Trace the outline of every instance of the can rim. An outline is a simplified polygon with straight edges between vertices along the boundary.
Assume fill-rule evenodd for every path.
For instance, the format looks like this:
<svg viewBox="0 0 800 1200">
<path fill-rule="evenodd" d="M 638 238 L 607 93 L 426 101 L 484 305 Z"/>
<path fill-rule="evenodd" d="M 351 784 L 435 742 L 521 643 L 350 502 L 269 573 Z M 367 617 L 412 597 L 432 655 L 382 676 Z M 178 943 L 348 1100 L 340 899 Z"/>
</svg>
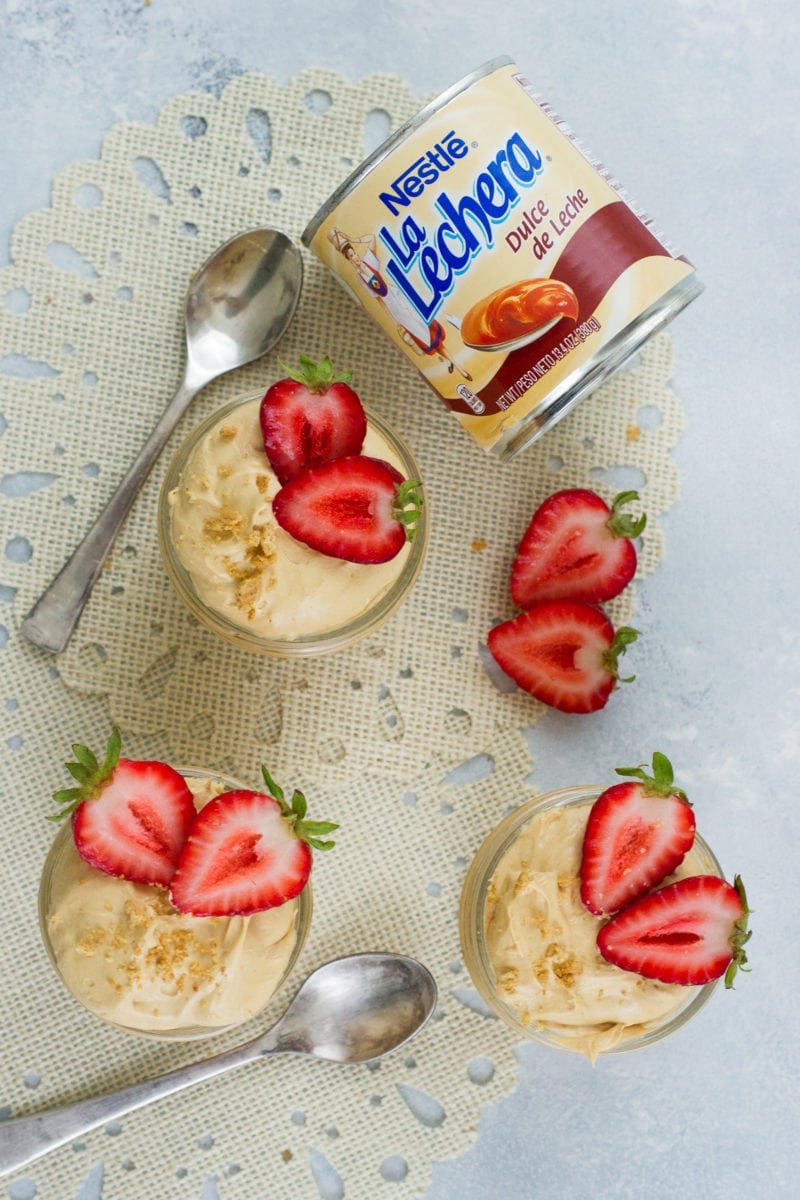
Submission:
<svg viewBox="0 0 800 1200">
<path fill-rule="evenodd" d="M 506 66 L 513 65 L 514 61 L 510 55 L 502 54 L 487 61 L 441 93 L 405 122 L 364 159 L 361 163 L 334 191 L 307 224 L 301 235 L 302 245 L 309 247 L 321 224 L 355 185 L 368 175 L 408 134 L 421 126 L 434 114 L 478 80 Z"/>
</svg>

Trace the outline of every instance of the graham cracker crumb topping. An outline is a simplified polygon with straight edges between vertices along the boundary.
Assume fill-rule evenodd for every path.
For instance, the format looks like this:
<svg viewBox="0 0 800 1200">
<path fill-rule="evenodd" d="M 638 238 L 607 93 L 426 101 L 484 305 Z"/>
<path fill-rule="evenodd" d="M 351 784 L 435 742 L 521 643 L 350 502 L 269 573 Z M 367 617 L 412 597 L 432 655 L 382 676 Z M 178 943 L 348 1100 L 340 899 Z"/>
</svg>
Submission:
<svg viewBox="0 0 800 1200">
<path fill-rule="evenodd" d="M 580 967 L 576 960 L 571 956 L 567 956 L 566 958 L 555 961 L 552 965 L 553 974 L 564 986 L 568 988 L 572 986 L 580 972 Z"/>
<path fill-rule="evenodd" d="M 103 943 L 106 938 L 106 933 L 104 929 L 98 926 L 86 932 L 77 943 L 76 948 L 77 953 L 86 957 L 92 957 Z"/>
<path fill-rule="evenodd" d="M 498 989 L 502 992 L 512 996 L 516 990 L 519 978 L 519 969 L 515 967 L 509 967 L 504 970 L 498 981 Z"/>
<path fill-rule="evenodd" d="M 239 535 L 244 519 L 242 514 L 232 509 L 223 509 L 220 513 L 206 519 L 203 528 L 205 536 L 212 541 L 223 541 L 228 540 Z"/>
</svg>

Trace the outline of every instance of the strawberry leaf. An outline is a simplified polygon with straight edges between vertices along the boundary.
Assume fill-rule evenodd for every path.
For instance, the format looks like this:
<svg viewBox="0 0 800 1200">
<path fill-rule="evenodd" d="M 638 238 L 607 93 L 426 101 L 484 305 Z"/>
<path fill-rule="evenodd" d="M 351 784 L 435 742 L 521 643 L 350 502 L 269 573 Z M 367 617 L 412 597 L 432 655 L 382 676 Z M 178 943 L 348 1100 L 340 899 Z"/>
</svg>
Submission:
<svg viewBox="0 0 800 1200">
<path fill-rule="evenodd" d="M 731 989 L 738 971 L 748 972 L 751 968 L 746 965 L 748 961 L 747 954 L 744 948 L 752 935 L 752 930 L 748 929 L 748 918 L 752 911 L 749 907 L 743 882 L 740 876 L 736 875 L 734 879 L 734 887 L 739 897 L 742 907 L 742 914 L 735 923 L 734 932 L 731 938 L 732 959 L 725 973 L 724 979 L 725 989 Z"/>
<path fill-rule="evenodd" d="M 266 768 L 262 765 L 261 770 L 263 778 L 267 786 L 269 794 L 282 805 L 285 805 L 285 795 L 283 789 L 278 786 L 269 773 Z"/>
<path fill-rule="evenodd" d="M 308 821 L 302 823 L 301 828 L 303 834 L 307 835 L 317 836 L 332 832 L 339 828 L 339 824 L 327 821 Z"/>
<path fill-rule="evenodd" d="M 84 785 L 91 779 L 93 773 L 90 768 L 78 762 L 69 762 L 65 764 L 68 771 L 79 784 Z"/>
<path fill-rule="evenodd" d="M 304 839 L 310 847 L 322 851 L 327 851 L 333 849 L 336 843 L 332 841 L 326 841 L 316 838 L 309 837 L 309 838 Z"/>
<path fill-rule="evenodd" d="M 291 810 L 299 822 L 302 822 L 307 810 L 307 802 L 303 793 L 297 790 L 292 795 Z"/>
<path fill-rule="evenodd" d="M 619 672 L 618 661 L 620 656 L 627 652 L 627 647 L 637 640 L 639 634 L 637 630 L 626 626 L 621 626 L 615 633 L 613 641 L 603 656 L 604 665 L 619 683 L 629 683 L 635 679 L 635 675 L 627 677 L 620 677 Z"/>
<path fill-rule="evenodd" d="M 626 491 L 618 494 L 614 500 L 611 509 L 611 515 L 606 524 L 610 531 L 617 537 L 625 537 L 632 539 L 640 536 L 646 526 L 647 516 L 643 514 L 637 518 L 619 511 L 625 504 L 640 498 L 636 491 Z"/>
<path fill-rule="evenodd" d="M 107 777 L 115 768 L 119 760 L 121 752 L 121 735 L 119 729 L 115 726 L 107 743 L 105 759 L 100 769 L 103 778 Z"/>
<path fill-rule="evenodd" d="M 621 776 L 638 779 L 642 783 L 647 794 L 663 796 L 676 795 L 685 803 L 690 804 L 685 792 L 674 785 L 674 772 L 670 760 L 663 754 L 655 751 L 653 755 L 652 767 L 653 775 L 648 775 L 645 763 L 635 767 L 617 768 L 616 773 Z"/>
<path fill-rule="evenodd" d="M 77 761 L 65 763 L 66 768 L 79 785 L 77 788 L 61 789 L 53 794 L 53 798 L 61 807 L 60 813 L 50 816 L 49 820 L 58 821 L 71 815 L 80 804 L 95 797 L 101 788 L 110 778 L 118 763 L 121 749 L 121 735 L 115 726 L 107 742 L 104 760 L 101 765 L 91 750 L 80 744 L 74 745 L 72 749 Z"/>
<path fill-rule="evenodd" d="M 416 535 L 421 517 L 424 501 L 421 491 L 422 483 L 416 480 L 406 480 L 401 484 L 396 484 L 396 494 L 392 507 L 392 516 L 404 527 L 407 541 L 412 544 Z"/>
<path fill-rule="evenodd" d="M 327 355 L 318 363 L 307 356 L 299 355 L 300 370 L 293 370 L 283 365 L 282 368 L 289 378 L 304 385 L 313 393 L 324 393 L 335 383 L 350 383 L 352 375 L 349 371 L 335 373 L 331 360 Z"/>
<path fill-rule="evenodd" d="M 273 780 L 266 767 L 262 765 L 261 770 L 270 795 L 278 802 L 283 816 L 298 838 L 314 848 L 322 850 L 333 849 L 335 842 L 328 840 L 324 840 L 323 836 L 339 828 L 337 822 L 306 820 L 307 800 L 302 792 L 295 789 L 292 795 L 290 804 L 286 802 L 284 790 Z"/>
<path fill-rule="evenodd" d="M 72 748 L 75 757 L 79 763 L 93 771 L 98 767 L 98 761 L 96 757 L 87 747 L 80 744 L 74 744 Z"/>
</svg>

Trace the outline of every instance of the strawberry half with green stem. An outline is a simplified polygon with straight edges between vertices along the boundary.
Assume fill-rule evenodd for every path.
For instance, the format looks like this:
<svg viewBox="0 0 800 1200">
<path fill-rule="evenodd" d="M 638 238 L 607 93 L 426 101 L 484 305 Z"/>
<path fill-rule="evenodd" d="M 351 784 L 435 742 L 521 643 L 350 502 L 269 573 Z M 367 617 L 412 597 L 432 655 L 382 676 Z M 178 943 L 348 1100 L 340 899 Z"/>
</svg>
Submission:
<svg viewBox="0 0 800 1200">
<path fill-rule="evenodd" d="M 366 415 L 358 395 L 349 385 L 351 377 L 349 372 L 336 373 L 328 356 L 318 363 L 306 356 L 300 356 L 300 370 L 287 372 L 287 377 L 270 386 L 261 402 L 259 416 L 265 451 L 279 481 L 282 485 L 305 469 L 319 466 L 328 461 L 357 454 L 361 451 L 367 429 Z"/>
<path fill-rule="evenodd" d="M 134 761 L 120 758 L 121 742 L 119 731 L 115 727 L 107 744 L 103 763 L 86 747 L 77 743 L 73 748 L 76 761 L 65 764 L 78 786 L 54 793 L 54 799 L 62 806 L 60 812 L 48 819 L 57 821 L 71 815 L 74 841 L 80 856 L 92 866 L 108 874 L 147 884 L 168 885 L 195 814 L 192 794 L 184 778 L 170 766 L 157 761 Z"/>
<path fill-rule="evenodd" d="M 618 658 L 638 636 L 637 630 L 624 626 L 616 630 L 600 608 L 580 601 L 557 600 L 543 603 L 516 617 L 493 628 L 487 638 L 488 648 L 500 667 L 523 689 L 548 706 L 570 713 L 588 713 L 604 707 L 617 682 L 629 682 L 635 677 L 621 678 L 618 673 Z"/>
<path fill-rule="evenodd" d="M 645 528 L 647 516 L 634 517 L 620 510 L 639 496 L 635 491 L 620 492 L 610 506 L 593 491 L 577 488 L 560 491 L 547 498 L 535 512 L 521 541 L 512 567 L 511 593 L 514 603 L 524 609 L 547 600 L 564 598 L 598 603 L 615 597 L 627 586 L 636 571 L 637 555 L 631 539 L 639 536 Z"/>
<path fill-rule="evenodd" d="M 420 520 L 423 503 L 420 482 L 407 480 L 389 463 L 369 456 L 357 455 L 305 470 L 284 485 L 273 499 L 273 511 L 277 522 L 286 532 L 318 552 L 355 563 L 372 564 L 389 561 L 399 553 L 407 541 L 413 541 Z"/>
<path fill-rule="evenodd" d="M 213 799 L 196 814 L 170 886 L 170 897 L 177 910 L 197 916 L 247 915 L 281 905 L 299 894 L 307 884 L 312 864 L 312 848 L 326 852 L 335 844 L 325 836 L 339 827 L 333 822 L 307 820 L 306 798 L 297 790 L 287 803 L 284 793 L 262 766 L 268 794 L 242 790 L 224 793 Z"/>
<path fill-rule="evenodd" d="M 666 756 L 657 752 L 653 754 L 652 777 L 642 767 L 618 768 L 617 774 L 637 781 L 612 785 L 602 793 L 593 804 L 586 826 L 580 872 L 582 902 L 589 911 L 600 916 L 617 912 L 639 896 L 654 887 L 676 869 L 693 844 L 695 835 L 695 816 L 685 793 L 674 785 L 673 768 Z"/>
<path fill-rule="evenodd" d="M 733 885 L 713 875 L 687 877 L 636 900 L 601 928 L 597 938 L 598 949 L 606 960 L 623 969 L 667 983 L 700 986 L 725 974 L 725 986 L 730 988 L 738 970 L 745 967 L 747 956 L 744 948 L 751 935 L 747 927 L 749 910 L 742 880 L 736 875 Z"/>
</svg>

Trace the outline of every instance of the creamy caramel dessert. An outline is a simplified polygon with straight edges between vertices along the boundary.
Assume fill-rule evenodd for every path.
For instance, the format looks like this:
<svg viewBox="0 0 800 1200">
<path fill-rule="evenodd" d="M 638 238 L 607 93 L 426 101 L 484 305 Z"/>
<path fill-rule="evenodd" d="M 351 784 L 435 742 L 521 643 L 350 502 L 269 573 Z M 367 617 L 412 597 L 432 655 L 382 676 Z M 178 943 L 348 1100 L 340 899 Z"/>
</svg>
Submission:
<svg viewBox="0 0 800 1200">
<path fill-rule="evenodd" d="M 48 900 L 43 917 L 45 936 L 60 977 L 75 997 L 94 1014 L 117 1025 L 142 1032 L 178 1034 L 223 1027 L 247 1020 L 263 1009 L 284 977 L 297 945 L 300 897 L 250 916 L 192 917 L 173 908 L 166 888 L 127 881 L 93 868 L 79 855 L 69 829 L 65 828 L 49 859 Z M 187 777 L 198 810 L 225 789 L 214 780 Z"/>
<path fill-rule="evenodd" d="M 256 397 L 227 411 L 198 442 L 182 470 L 179 485 L 169 492 L 171 539 L 174 552 L 189 575 L 200 602 L 241 628 L 266 638 L 290 640 L 341 628 L 372 608 L 392 588 L 402 572 L 412 547 L 408 543 L 392 560 L 382 563 L 355 563 L 320 553 L 292 537 L 276 523 L 271 504 L 280 486 L 266 456 L 259 421 L 260 398 Z M 389 442 L 370 424 L 361 454 L 386 461 L 402 472 L 403 466 Z"/>
<path fill-rule="evenodd" d="M 591 1060 L 628 1038 L 653 1030 L 700 989 L 648 979 L 606 962 L 597 949 L 596 938 L 602 922 L 585 908 L 580 898 L 580 865 L 585 827 L 592 805 L 588 803 L 554 808 L 535 816 L 521 831 L 501 859 L 489 883 L 485 912 L 485 944 L 499 999 L 512 1010 L 523 1025 L 538 1028 L 570 1048 L 584 1052 Z M 667 882 L 703 873 L 709 866 L 695 846 Z"/>
</svg>

